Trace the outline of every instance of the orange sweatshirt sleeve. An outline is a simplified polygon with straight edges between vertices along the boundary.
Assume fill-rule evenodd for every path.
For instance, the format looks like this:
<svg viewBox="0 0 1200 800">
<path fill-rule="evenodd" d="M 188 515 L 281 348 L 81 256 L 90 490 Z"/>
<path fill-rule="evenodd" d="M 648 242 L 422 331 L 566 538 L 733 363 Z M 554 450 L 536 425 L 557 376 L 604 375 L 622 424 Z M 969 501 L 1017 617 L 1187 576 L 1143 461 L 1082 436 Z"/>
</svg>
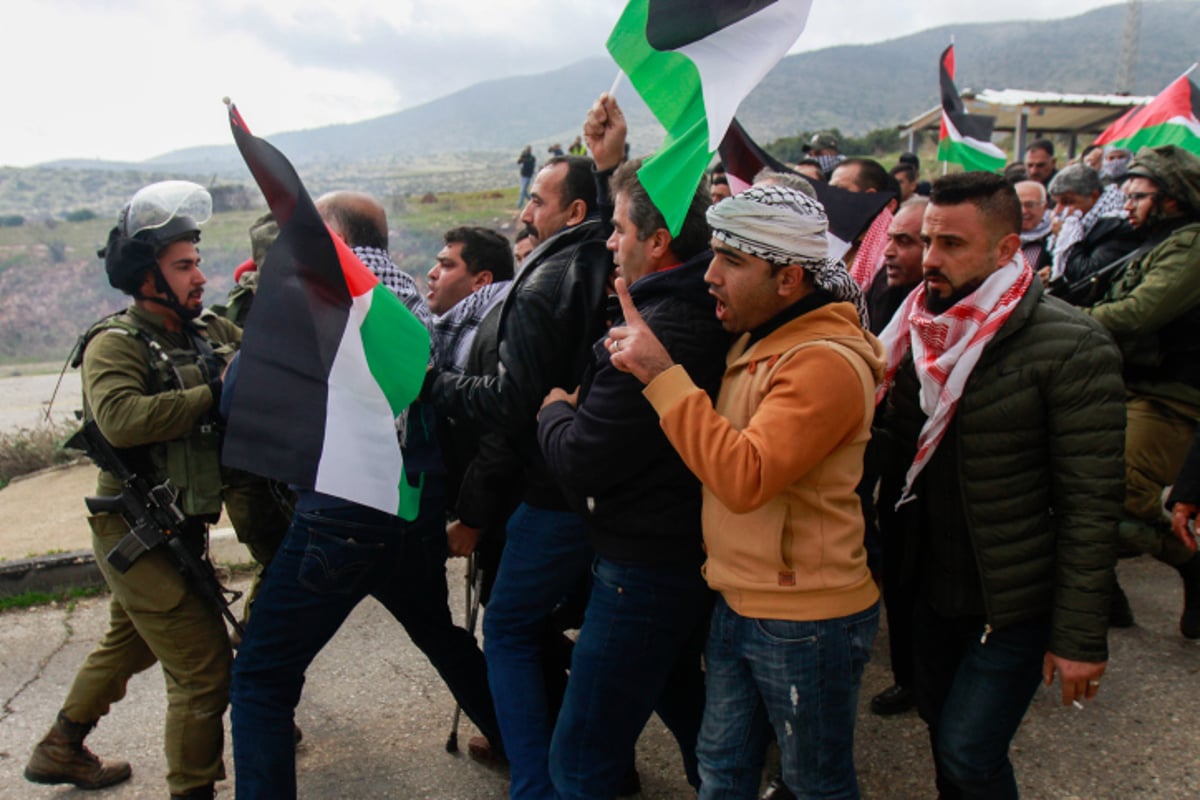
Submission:
<svg viewBox="0 0 1200 800">
<path fill-rule="evenodd" d="M 644 394 L 659 414 L 661 427 L 688 467 L 717 498 L 735 513 L 746 513 L 761 506 L 804 475 L 857 432 L 862 425 L 865 412 L 861 380 L 843 356 L 827 348 L 812 347 L 791 356 L 773 370 L 765 393 L 744 429 L 738 430 L 716 411 L 705 392 L 695 386 L 683 368 L 677 364 L 645 387 Z M 723 385 L 722 395 L 730 388 Z"/>
</svg>

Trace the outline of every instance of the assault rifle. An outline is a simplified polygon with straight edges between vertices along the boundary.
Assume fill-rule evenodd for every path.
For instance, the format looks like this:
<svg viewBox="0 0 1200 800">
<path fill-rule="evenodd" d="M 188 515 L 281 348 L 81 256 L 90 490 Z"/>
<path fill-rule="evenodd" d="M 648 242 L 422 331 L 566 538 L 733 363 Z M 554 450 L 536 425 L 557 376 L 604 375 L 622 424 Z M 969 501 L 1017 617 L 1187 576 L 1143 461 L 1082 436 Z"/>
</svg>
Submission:
<svg viewBox="0 0 1200 800">
<path fill-rule="evenodd" d="M 85 501 L 90 514 L 120 513 L 131 529 L 107 555 L 107 561 L 117 572 L 124 573 L 145 553 L 164 545 L 168 556 L 190 586 L 230 623 L 239 636 L 245 632 L 229 605 L 240 597 L 242 593 L 224 589 L 208 559 L 194 553 L 183 538 L 183 531 L 192 525 L 177 504 L 178 491 L 167 478 L 156 485 L 130 467 L 118 451 L 103 435 L 94 421 L 88 421 L 65 443 L 67 447 L 83 451 L 100 468 L 115 475 L 123 484 L 122 493 L 114 497 L 86 497 Z"/>
</svg>

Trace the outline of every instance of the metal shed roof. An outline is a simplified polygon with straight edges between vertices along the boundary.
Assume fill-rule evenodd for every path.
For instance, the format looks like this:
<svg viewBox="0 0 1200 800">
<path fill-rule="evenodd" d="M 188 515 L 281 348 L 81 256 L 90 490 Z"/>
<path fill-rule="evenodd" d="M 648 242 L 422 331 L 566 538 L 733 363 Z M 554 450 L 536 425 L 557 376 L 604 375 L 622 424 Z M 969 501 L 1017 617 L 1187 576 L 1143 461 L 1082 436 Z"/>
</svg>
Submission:
<svg viewBox="0 0 1200 800">
<path fill-rule="evenodd" d="M 1015 133 L 1013 144 L 1014 161 L 1023 153 L 1027 131 L 1041 135 L 1059 134 L 1069 136 L 1069 157 L 1074 155 L 1078 136 L 1101 132 L 1130 108 L 1150 102 L 1154 96 L 1137 96 L 1106 94 L 1067 94 L 1043 91 L 1012 89 L 995 90 L 986 89 L 973 93 L 968 90 L 961 93 L 968 113 L 990 115 L 996 118 L 995 131 Z M 940 105 L 899 126 L 901 134 L 911 136 L 918 130 L 939 129 L 942 109 Z"/>
</svg>

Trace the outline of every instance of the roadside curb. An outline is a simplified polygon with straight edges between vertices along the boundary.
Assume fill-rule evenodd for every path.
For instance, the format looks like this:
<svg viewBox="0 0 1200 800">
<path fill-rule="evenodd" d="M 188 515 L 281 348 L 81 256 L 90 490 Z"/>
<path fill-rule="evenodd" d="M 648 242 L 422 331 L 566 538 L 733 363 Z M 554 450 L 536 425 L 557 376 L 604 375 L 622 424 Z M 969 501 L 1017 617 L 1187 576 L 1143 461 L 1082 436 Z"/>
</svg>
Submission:
<svg viewBox="0 0 1200 800">
<path fill-rule="evenodd" d="M 50 554 L 31 558 L 0 562 L 0 597 L 10 597 L 28 592 L 56 593 L 75 588 L 101 587 L 106 583 L 91 551 Z M 218 565 L 235 565 L 253 563 L 249 551 L 236 538 L 231 528 L 221 528 L 210 531 L 209 544 L 210 558 Z"/>
</svg>

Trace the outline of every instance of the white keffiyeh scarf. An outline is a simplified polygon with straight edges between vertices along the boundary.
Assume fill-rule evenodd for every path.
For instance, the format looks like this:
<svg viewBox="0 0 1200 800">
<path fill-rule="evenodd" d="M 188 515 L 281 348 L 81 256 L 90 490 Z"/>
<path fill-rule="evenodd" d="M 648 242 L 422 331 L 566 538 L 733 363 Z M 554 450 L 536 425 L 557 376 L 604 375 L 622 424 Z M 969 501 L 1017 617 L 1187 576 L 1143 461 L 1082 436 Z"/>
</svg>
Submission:
<svg viewBox="0 0 1200 800">
<path fill-rule="evenodd" d="M 995 271 L 972 293 L 941 314 L 935 315 L 925 307 L 926 289 L 923 283 L 911 292 L 880 336 L 888 354 L 885 379 L 877 391 L 877 403 L 882 400 L 893 383 L 896 372 L 910 348 L 920 387 L 920 404 L 927 417 L 918 437 L 916 457 L 907 472 L 905 484 L 898 506 L 912 499 L 912 488 L 917 477 L 928 462 L 945 434 L 971 373 L 987 344 L 1010 316 L 1032 282 L 1032 271 L 1019 252 L 1008 264 Z"/>
</svg>

